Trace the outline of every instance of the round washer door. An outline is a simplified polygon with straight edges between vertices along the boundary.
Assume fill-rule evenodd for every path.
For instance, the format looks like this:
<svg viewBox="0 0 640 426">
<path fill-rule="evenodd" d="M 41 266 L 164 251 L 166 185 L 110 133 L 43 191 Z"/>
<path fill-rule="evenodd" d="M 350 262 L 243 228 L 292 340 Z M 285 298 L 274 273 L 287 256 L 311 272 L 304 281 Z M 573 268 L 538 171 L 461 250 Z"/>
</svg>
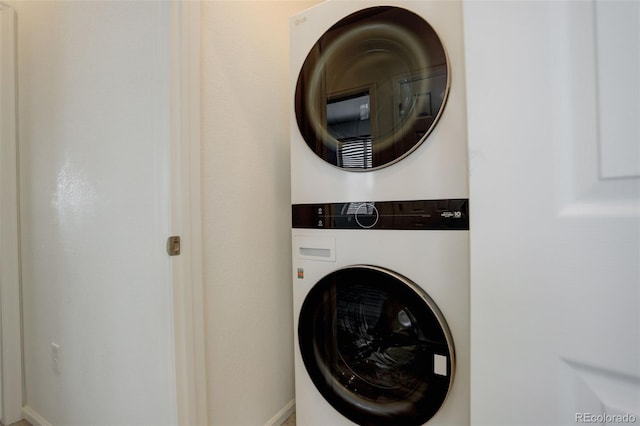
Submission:
<svg viewBox="0 0 640 426">
<path fill-rule="evenodd" d="M 300 352 L 308 374 L 322 396 L 341 414 L 360 425 L 422 425 L 435 415 L 446 399 L 452 383 L 455 364 L 453 342 L 445 320 L 432 299 L 415 284 L 406 278 L 389 270 L 373 266 L 357 265 L 338 270 L 324 277 L 311 289 L 302 306 L 299 318 L 298 333 Z"/>
<path fill-rule="evenodd" d="M 394 163 L 408 155 L 426 139 L 441 115 L 449 89 L 449 70 L 446 52 L 437 34 L 423 18 L 403 8 L 382 6 L 361 10 L 337 22 L 317 41 L 305 60 L 298 78 L 295 97 L 295 108 L 298 127 L 308 146 L 321 158 L 332 165 L 350 171 L 365 171 L 378 169 Z"/>
</svg>

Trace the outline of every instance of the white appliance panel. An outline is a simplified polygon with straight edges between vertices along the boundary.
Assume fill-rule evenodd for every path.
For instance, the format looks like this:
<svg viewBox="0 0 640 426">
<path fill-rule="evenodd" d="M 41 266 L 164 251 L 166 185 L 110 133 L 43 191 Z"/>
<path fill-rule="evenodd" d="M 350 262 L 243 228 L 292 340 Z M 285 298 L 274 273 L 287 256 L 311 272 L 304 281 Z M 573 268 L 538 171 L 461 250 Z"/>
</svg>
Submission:
<svg viewBox="0 0 640 426">
<path fill-rule="evenodd" d="M 435 302 L 446 320 L 454 341 L 456 359 L 453 384 L 449 394 L 441 409 L 425 424 L 442 425 L 458 425 L 469 424 L 469 238 L 468 231 L 426 231 L 293 229 L 292 236 L 294 248 L 303 239 L 307 247 L 312 248 L 314 239 L 318 240 L 318 247 L 327 247 L 327 241 L 335 241 L 336 261 L 312 260 L 294 252 L 292 276 L 294 303 L 294 341 L 295 355 L 297 424 L 306 426 L 315 425 L 350 425 L 355 424 L 333 408 L 322 396 L 308 375 L 300 353 L 298 337 L 298 316 L 306 296 L 318 281 L 330 273 L 344 267 L 362 264 L 379 266 L 403 275 L 421 287 Z M 298 278 L 301 268 L 304 278 Z"/>
<path fill-rule="evenodd" d="M 358 1 L 328 1 L 295 16 L 290 19 L 291 57 L 290 69 L 291 81 L 290 91 L 291 107 L 291 150 L 292 204 L 353 200 L 468 198 L 465 86 L 461 3 L 456 1 L 423 1 L 419 2 L 401 1 L 384 2 L 375 0 L 366 2 Z M 356 172 L 344 170 L 333 166 L 320 159 L 305 143 L 297 124 L 294 103 L 297 79 L 309 51 L 324 32 L 341 19 L 359 10 L 378 5 L 387 5 L 401 7 L 419 15 L 432 26 L 442 42 L 446 51 L 450 77 L 450 89 L 443 112 L 427 139 L 410 154 L 396 163 L 377 170 Z"/>
</svg>

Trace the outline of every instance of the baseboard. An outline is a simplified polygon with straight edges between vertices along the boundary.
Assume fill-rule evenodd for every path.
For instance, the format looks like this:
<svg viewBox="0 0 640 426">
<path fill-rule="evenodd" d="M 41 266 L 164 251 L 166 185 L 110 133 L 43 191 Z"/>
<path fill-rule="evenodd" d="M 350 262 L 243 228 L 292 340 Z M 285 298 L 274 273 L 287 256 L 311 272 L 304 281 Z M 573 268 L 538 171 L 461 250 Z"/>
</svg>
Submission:
<svg viewBox="0 0 640 426">
<path fill-rule="evenodd" d="M 281 426 L 295 411 L 295 399 L 292 399 L 270 419 L 266 422 L 264 426 Z M 27 405 L 22 407 L 22 412 L 24 419 L 28 421 L 33 426 L 53 426 L 48 422 L 30 406 Z"/>
<path fill-rule="evenodd" d="M 32 426 L 53 426 L 48 422 L 39 414 L 31 407 L 26 405 L 22 407 L 22 412 L 24 419 L 28 421 Z"/>
<path fill-rule="evenodd" d="M 279 426 L 283 424 L 289 416 L 295 412 L 295 399 L 293 399 L 290 401 L 264 425 L 265 426 Z"/>
</svg>

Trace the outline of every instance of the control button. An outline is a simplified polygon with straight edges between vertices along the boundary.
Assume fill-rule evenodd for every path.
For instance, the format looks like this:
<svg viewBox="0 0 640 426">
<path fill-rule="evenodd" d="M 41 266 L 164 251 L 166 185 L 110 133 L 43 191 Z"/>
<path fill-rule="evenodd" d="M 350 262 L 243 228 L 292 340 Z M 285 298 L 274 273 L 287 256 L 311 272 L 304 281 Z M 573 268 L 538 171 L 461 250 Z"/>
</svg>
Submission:
<svg viewBox="0 0 640 426">
<path fill-rule="evenodd" d="M 357 208 L 355 212 L 355 219 L 357 223 L 361 228 L 368 229 L 374 227 L 377 223 L 379 218 L 379 214 L 377 209 L 373 203 L 361 203 Z"/>
</svg>

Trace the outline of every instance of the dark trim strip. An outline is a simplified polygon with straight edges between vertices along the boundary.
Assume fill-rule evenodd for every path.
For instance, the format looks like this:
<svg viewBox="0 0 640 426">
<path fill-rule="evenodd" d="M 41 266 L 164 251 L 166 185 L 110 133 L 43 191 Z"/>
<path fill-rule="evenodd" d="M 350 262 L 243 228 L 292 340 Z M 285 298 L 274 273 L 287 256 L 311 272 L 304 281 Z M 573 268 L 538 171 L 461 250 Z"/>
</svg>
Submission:
<svg viewBox="0 0 640 426">
<path fill-rule="evenodd" d="M 399 230 L 469 230 L 469 199 L 444 199 L 442 200 L 379 201 L 365 201 L 338 203 L 297 204 L 292 206 L 292 227 L 310 229 L 376 229 Z"/>
</svg>

